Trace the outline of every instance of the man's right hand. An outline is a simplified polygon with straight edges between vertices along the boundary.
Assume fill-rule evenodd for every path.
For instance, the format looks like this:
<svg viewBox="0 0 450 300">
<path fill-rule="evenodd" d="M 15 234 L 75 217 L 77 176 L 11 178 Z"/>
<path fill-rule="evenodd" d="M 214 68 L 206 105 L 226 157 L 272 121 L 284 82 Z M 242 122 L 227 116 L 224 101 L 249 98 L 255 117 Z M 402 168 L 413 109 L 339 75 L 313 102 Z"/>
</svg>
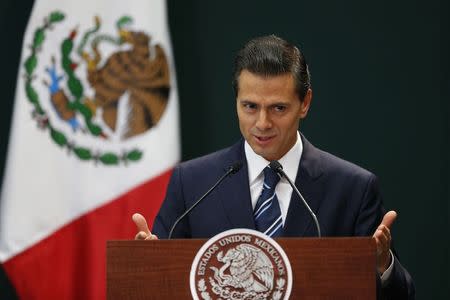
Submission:
<svg viewBox="0 0 450 300">
<path fill-rule="evenodd" d="M 159 238 L 157 236 L 152 234 L 149 229 L 147 223 L 145 219 L 141 214 L 137 213 L 133 214 L 132 219 L 136 225 L 138 232 L 135 237 L 135 240 L 155 240 Z"/>
</svg>

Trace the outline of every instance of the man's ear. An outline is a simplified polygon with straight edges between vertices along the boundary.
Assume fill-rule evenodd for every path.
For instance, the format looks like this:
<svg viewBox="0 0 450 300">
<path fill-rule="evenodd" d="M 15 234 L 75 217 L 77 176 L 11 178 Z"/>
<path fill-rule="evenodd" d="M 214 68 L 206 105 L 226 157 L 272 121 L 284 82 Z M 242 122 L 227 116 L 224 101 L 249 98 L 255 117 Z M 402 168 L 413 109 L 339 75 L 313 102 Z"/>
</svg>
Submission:
<svg viewBox="0 0 450 300">
<path fill-rule="evenodd" d="M 306 94 L 302 101 L 301 102 L 300 118 L 302 119 L 306 117 L 310 107 L 312 99 L 312 89 L 308 89 Z"/>
</svg>

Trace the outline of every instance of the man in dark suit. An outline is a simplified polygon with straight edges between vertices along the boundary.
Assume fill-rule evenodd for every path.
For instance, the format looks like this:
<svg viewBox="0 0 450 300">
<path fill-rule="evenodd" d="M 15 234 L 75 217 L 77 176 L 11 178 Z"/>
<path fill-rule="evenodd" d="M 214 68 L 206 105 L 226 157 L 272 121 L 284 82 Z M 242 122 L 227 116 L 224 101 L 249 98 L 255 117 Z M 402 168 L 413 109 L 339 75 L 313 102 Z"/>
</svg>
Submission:
<svg viewBox="0 0 450 300">
<path fill-rule="evenodd" d="M 230 147 L 197 159 L 182 163 L 175 168 L 168 187 L 166 197 L 153 225 L 153 235 L 149 230 L 143 217 L 137 213 L 133 218 L 139 230 L 136 239 L 166 238 L 176 219 L 197 200 L 233 165 L 242 162 L 242 168 L 225 179 L 214 191 L 177 225 L 173 236 L 179 238 L 209 238 L 223 231 L 234 228 L 249 228 L 259 230 L 270 236 L 284 236 L 297 237 L 318 235 L 307 210 L 284 178 L 280 178 L 267 167 L 270 161 L 279 161 L 290 178 L 295 178 L 295 183 L 316 214 L 324 236 L 373 236 L 377 245 L 377 268 L 380 275 L 383 298 L 402 299 L 414 298 L 414 286 L 411 278 L 391 250 L 391 239 L 390 228 L 396 217 L 396 213 L 392 211 L 385 213 L 375 176 L 368 171 L 316 148 L 298 131 L 300 120 L 306 117 L 312 100 L 312 92 L 307 64 L 298 48 L 273 35 L 250 40 L 238 53 L 235 64 L 234 85 L 239 125 L 244 139 Z"/>
</svg>

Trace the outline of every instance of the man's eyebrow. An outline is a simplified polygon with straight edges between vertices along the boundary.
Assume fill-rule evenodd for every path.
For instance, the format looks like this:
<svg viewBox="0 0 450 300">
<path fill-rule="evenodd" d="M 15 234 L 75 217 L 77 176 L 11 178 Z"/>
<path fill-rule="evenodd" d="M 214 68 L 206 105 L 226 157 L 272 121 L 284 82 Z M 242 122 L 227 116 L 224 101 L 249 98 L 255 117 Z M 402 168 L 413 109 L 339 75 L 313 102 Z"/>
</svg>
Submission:
<svg viewBox="0 0 450 300">
<path fill-rule="evenodd" d="M 290 102 L 288 101 L 283 101 L 281 100 L 274 103 L 272 103 L 267 107 L 284 106 L 289 106 L 290 104 Z M 250 104 L 259 105 L 254 101 L 246 99 L 238 99 L 239 103 L 244 104 Z"/>
<path fill-rule="evenodd" d="M 278 106 L 282 105 L 280 106 L 285 106 L 289 105 L 289 102 L 285 101 L 281 101 L 274 103 L 270 104 L 270 106 Z"/>
<path fill-rule="evenodd" d="M 283 101 L 281 100 L 270 104 L 268 107 L 273 107 L 282 106 L 287 107 L 291 105 L 292 104 L 288 101 Z"/>
<path fill-rule="evenodd" d="M 255 102 L 250 100 L 244 99 L 240 99 L 238 100 L 240 103 L 249 104 L 256 104 Z"/>
</svg>

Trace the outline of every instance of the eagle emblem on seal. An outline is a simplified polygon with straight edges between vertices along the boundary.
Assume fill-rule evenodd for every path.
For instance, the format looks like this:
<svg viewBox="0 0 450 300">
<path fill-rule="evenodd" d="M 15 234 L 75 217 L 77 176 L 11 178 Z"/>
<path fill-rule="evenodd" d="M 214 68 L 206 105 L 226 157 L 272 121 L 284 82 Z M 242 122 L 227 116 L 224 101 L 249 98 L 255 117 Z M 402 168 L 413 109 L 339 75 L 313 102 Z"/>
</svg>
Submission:
<svg viewBox="0 0 450 300">
<path fill-rule="evenodd" d="M 241 244 L 227 251 L 224 256 L 222 251 L 218 253 L 217 258 L 218 261 L 225 264 L 221 268 L 211 267 L 214 272 L 214 279 L 219 286 L 222 287 L 230 286 L 234 288 L 241 288 L 248 292 L 255 292 L 257 293 L 271 291 L 273 287 L 274 273 L 272 263 L 265 253 L 264 253 L 258 248 L 249 244 Z"/>
</svg>

